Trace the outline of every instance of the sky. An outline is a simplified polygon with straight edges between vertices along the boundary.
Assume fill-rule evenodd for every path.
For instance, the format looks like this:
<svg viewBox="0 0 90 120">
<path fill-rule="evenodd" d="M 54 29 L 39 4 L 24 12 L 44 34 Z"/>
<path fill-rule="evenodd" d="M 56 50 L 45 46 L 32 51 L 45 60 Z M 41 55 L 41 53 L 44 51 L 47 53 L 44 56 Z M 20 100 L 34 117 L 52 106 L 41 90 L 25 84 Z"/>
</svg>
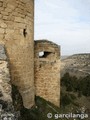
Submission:
<svg viewBox="0 0 90 120">
<path fill-rule="evenodd" d="M 35 0 L 35 26 L 34 30 L 35 32 L 34 39 L 37 40 L 42 39 L 46 39 L 55 43 L 61 46 L 61 55 L 69 55 L 81 53 L 90 53 L 90 0 Z"/>
</svg>

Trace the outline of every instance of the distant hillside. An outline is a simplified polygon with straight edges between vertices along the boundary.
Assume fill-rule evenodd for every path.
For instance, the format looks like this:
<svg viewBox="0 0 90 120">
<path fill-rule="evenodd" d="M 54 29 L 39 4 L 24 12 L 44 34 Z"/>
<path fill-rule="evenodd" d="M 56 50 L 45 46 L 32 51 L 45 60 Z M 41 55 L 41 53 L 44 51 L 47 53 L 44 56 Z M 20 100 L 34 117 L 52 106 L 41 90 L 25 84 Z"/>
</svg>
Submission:
<svg viewBox="0 0 90 120">
<path fill-rule="evenodd" d="M 72 75 L 76 75 L 77 77 L 90 75 L 90 53 L 86 53 L 88 54 L 77 54 L 67 57 L 66 58 L 61 60 L 61 76 L 65 75 L 63 74 L 67 72 L 68 72 Z"/>
<path fill-rule="evenodd" d="M 65 55 L 63 56 L 61 56 L 61 60 L 65 59 L 69 56 Z"/>
</svg>

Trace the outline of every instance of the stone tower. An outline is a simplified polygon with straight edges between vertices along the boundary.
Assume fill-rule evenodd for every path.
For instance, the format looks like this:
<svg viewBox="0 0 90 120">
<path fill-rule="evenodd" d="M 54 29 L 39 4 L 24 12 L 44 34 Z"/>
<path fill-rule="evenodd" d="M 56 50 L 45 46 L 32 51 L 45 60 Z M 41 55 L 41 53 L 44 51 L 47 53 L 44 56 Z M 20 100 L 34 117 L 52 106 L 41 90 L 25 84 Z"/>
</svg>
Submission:
<svg viewBox="0 0 90 120">
<path fill-rule="evenodd" d="M 9 60 L 11 73 L 11 79 L 13 84 L 18 87 L 19 91 L 21 94 L 23 101 L 24 107 L 29 108 L 34 105 L 34 95 L 35 97 L 34 88 L 34 0 L 0 0 L 0 43 L 5 45 L 5 46 Z"/>
<path fill-rule="evenodd" d="M 41 96 L 42 97 L 48 101 L 49 101 L 57 106 L 60 106 L 60 46 L 50 41 L 46 40 L 37 40 L 39 41 L 35 41 L 35 82 L 36 94 L 37 96 Z"/>
</svg>

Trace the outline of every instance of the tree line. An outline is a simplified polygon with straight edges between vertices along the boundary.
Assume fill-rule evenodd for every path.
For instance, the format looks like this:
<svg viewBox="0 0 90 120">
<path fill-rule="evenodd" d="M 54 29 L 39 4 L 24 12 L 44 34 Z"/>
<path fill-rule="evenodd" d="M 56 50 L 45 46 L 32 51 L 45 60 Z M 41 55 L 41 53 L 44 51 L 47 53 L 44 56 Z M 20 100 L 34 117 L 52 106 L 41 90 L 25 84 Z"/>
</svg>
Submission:
<svg viewBox="0 0 90 120">
<path fill-rule="evenodd" d="M 75 76 L 70 76 L 70 74 L 69 73 L 65 73 L 63 77 L 61 79 L 61 86 L 65 86 L 66 87 L 66 91 L 72 92 L 76 92 L 80 95 L 83 95 L 88 97 L 89 95 L 90 97 L 90 75 L 86 76 L 83 78 L 82 77 L 78 78 Z"/>
</svg>

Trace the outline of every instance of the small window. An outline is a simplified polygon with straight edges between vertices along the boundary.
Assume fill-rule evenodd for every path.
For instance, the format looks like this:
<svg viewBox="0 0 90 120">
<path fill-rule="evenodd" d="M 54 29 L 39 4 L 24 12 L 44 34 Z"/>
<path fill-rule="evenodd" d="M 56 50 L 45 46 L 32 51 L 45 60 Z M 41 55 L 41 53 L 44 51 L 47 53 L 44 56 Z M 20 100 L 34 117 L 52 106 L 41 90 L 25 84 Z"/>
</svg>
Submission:
<svg viewBox="0 0 90 120">
<path fill-rule="evenodd" d="M 23 34 L 25 38 L 27 34 L 26 29 L 23 29 Z"/>
<path fill-rule="evenodd" d="M 42 51 L 40 52 L 39 53 L 39 58 L 47 58 L 52 55 L 52 52 Z"/>
</svg>

